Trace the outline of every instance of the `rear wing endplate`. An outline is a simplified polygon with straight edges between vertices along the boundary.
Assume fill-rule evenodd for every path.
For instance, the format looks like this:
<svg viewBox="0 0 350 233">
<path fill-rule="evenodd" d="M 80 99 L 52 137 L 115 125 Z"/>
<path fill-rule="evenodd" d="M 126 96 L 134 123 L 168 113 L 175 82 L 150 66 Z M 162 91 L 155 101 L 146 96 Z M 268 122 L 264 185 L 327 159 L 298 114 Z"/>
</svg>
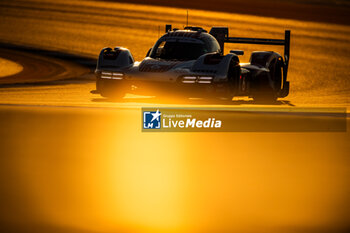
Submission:
<svg viewBox="0 0 350 233">
<path fill-rule="evenodd" d="M 228 28 L 226 27 L 213 27 L 210 31 L 209 33 L 215 37 L 219 43 L 221 48 L 221 53 L 223 53 L 224 49 L 224 44 L 227 43 L 248 44 L 274 45 L 283 46 L 284 46 L 284 59 L 287 66 L 288 66 L 289 62 L 290 46 L 290 34 L 291 36 L 290 30 L 285 30 L 285 38 L 283 39 L 271 39 L 253 38 L 233 37 L 229 37 L 228 32 Z"/>
<path fill-rule="evenodd" d="M 248 44 L 252 44 L 271 45 L 275 45 L 284 46 L 284 62 L 286 67 L 286 71 L 288 69 L 290 52 L 290 30 L 285 30 L 285 38 L 283 39 L 269 39 L 255 38 L 251 38 L 231 37 L 225 37 L 224 39 L 224 43 L 229 43 Z M 223 47 L 222 50 L 223 52 Z"/>
</svg>

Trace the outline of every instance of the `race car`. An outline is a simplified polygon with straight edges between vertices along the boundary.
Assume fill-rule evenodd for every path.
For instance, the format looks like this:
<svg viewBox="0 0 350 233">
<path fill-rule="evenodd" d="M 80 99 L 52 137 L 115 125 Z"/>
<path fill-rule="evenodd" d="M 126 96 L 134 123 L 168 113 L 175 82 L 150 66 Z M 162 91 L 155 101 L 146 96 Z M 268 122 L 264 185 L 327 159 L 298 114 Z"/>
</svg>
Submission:
<svg viewBox="0 0 350 233">
<path fill-rule="evenodd" d="M 286 97 L 289 93 L 289 84 L 287 78 L 290 44 L 290 30 L 285 30 L 285 39 L 269 39 L 251 38 L 229 37 L 229 27 L 212 27 L 209 33 L 201 27 L 186 26 L 183 30 L 173 29 L 171 25 L 166 25 L 166 33 L 161 36 L 142 61 L 136 62 L 128 49 L 122 47 L 108 48 L 103 48 L 99 55 L 95 72 L 96 76 L 96 89 L 90 92 L 104 96 L 102 97 L 122 98 L 127 92 L 154 95 L 158 93 L 168 94 L 172 92 L 192 97 L 223 97 L 231 99 L 236 96 L 246 96 L 251 97 L 255 100 L 265 100 L 274 101 L 278 98 Z M 224 43 L 259 44 L 284 46 L 284 56 L 272 51 L 262 51 L 252 52 L 249 63 L 240 63 L 239 56 L 245 53 L 241 50 L 232 50 L 224 56 Z"/>
</svg>

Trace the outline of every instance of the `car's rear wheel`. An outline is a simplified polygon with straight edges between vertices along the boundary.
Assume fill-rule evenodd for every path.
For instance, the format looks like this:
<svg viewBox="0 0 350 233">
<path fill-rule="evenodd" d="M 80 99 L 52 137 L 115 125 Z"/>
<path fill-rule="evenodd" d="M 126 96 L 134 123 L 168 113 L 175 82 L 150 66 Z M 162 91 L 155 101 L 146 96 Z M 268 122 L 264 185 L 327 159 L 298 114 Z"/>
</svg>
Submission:
<svg viewBox="0 0 350 233">
<path fill-rule="evenodd" d="M 277 96 L 275 91 L 274 88 L 272 88 L 269 82 L 269 80 L 268 73 L 262 73 L 264 74 L 260 74 L 257 78 L 254 83 L 254 89 L 252 97 L 253 97 L 254 101 L 261 103 L 264 102 L 268 103 L 273 102 L 274 102 L 277 100 Z"/>
<path fill-rule="evenodd" d="M 257 83 L 255 83 L 256 89 L 254 94 L 253 97 L 254 100 L 260 102 L 264 101 L 269 102 L 275 102 L 277 99 L 277 95 L 280 90 L 281 90 L 282 78 L 282 73 L 283 63 L 282 58 L 281 58 L 273 60 L 270 64 L 269 69 L 269 73 L 265 73 L 261 74 L 258 78 Z"/>
<path fill-rule="evenodd" d="M 277 101 L 277 97 L 274 93 L 270 92 L 266 93 L 262 93 L 256 94 L 253 96 L 254 101 L 258 103 L 273 103 Z"/>
</svg>

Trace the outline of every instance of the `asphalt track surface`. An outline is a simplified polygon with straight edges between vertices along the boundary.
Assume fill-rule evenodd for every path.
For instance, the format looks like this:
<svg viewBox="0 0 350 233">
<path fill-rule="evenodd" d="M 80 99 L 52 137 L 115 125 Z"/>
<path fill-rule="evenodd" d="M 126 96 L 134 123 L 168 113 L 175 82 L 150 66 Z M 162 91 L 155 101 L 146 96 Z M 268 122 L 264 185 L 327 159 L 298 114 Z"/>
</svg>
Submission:
<svg viewBox="0 0 350 233">
<path fill-rule="evenodd" d="M 349 132 L 300 132 L 199 133 L 141 133 L 141 107 L 189 107 L 222 108 L 229 110 L 245 109 L 253 112 L 263 109 L 278 113 L 287 108 L 348 107 L 350 98 L 349 61 L 350 26 L 214 12 L 191 10 L 190 23 L 208 28 L 213 25 L 228 25 L 232 36 L 250 36 L 282 38 L 284 29 L 292 29 L 291 59 L 289 77 L 292 87 L 290 96 L 272 105 L 259 105 L 246 98 L 230 101 L 177 100 L 170 97 L 153 98 L 129 95 L 122 101 L 107 100 L 89 93 L 94 87 L 91 65 L 102 47 L 120 45 L 130 48 L 136 60 L 141 60 L 158 37 L 158 27 L 170 22 L 178 28 L 184 25 L 186 12 L 180 9 L 86 1 L 0 1 L 0 36 L 2 44 L 1 57 L 20 63 L 25 71 L 14 76 L 15 84 L 11 83 L 9 77 L 1 78 L 2 83 L 0 90 L 1 201 L 0 226 L 7 232 L 307 232 L 347 232 L 349 228 L 350 205 L 349 192 Z M 252 46 L 239 46 L 248 53 L 256 48 Z M 244 56 L 243 61 L 250 57 Z"/>
<path fill-rule="evenodd" d="M 199 9 L 224 12 L 264 16 L 278 18 L 299 19 L 297 20 L 320 22 L 333 23 L 349 25 L 350 19 L 350 4 L 348 0 L 281 0 L 247 0 L 243 1 L 239 0 L 218 0 L 214 1 L 206 0 L 194 0 L 190 1 L 184 0 L 169 1 L 155 0 L 150 0 L 146 1 L 140 0 L 107 0 L 105 1 L 132 3 L 177 7 L 184 9 Z"/>
</svg>

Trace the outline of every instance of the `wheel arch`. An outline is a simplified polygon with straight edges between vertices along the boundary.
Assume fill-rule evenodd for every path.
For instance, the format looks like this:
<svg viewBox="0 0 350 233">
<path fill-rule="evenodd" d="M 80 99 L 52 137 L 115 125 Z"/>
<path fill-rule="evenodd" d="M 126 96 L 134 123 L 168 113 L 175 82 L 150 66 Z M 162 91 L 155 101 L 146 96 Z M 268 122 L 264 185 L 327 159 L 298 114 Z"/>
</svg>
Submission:
<svg viewBox="0 0 350 233">
<path fill-rule="evenodd" d="M 121 68 L 126 67 L 131 65 L 135 62 L 133 57 L 131 53 L 128 49 L 121 47 L 116 47 L 113 49 L 109 47 L 106 47 L 101 50 L 98 58 L 96 70 L 100 70 L 104 68 Z"/>
<path fill-rule="evenodd" d="M 191 71 L 196 72 L 201 72 L 210 74 L 212 73 L 215 77 L 216 81 L 222 81 L 228 79 L 227 75 L 229 71 L 230 65 L 232 65 L 232 60 L 235 65 L 239 65 L 239 59 L 237 55 L 231 53 L 224 56 L 219 53 L 209 53 L 201 56 L 196 60 L 191 69 Z"/>
</svg>

